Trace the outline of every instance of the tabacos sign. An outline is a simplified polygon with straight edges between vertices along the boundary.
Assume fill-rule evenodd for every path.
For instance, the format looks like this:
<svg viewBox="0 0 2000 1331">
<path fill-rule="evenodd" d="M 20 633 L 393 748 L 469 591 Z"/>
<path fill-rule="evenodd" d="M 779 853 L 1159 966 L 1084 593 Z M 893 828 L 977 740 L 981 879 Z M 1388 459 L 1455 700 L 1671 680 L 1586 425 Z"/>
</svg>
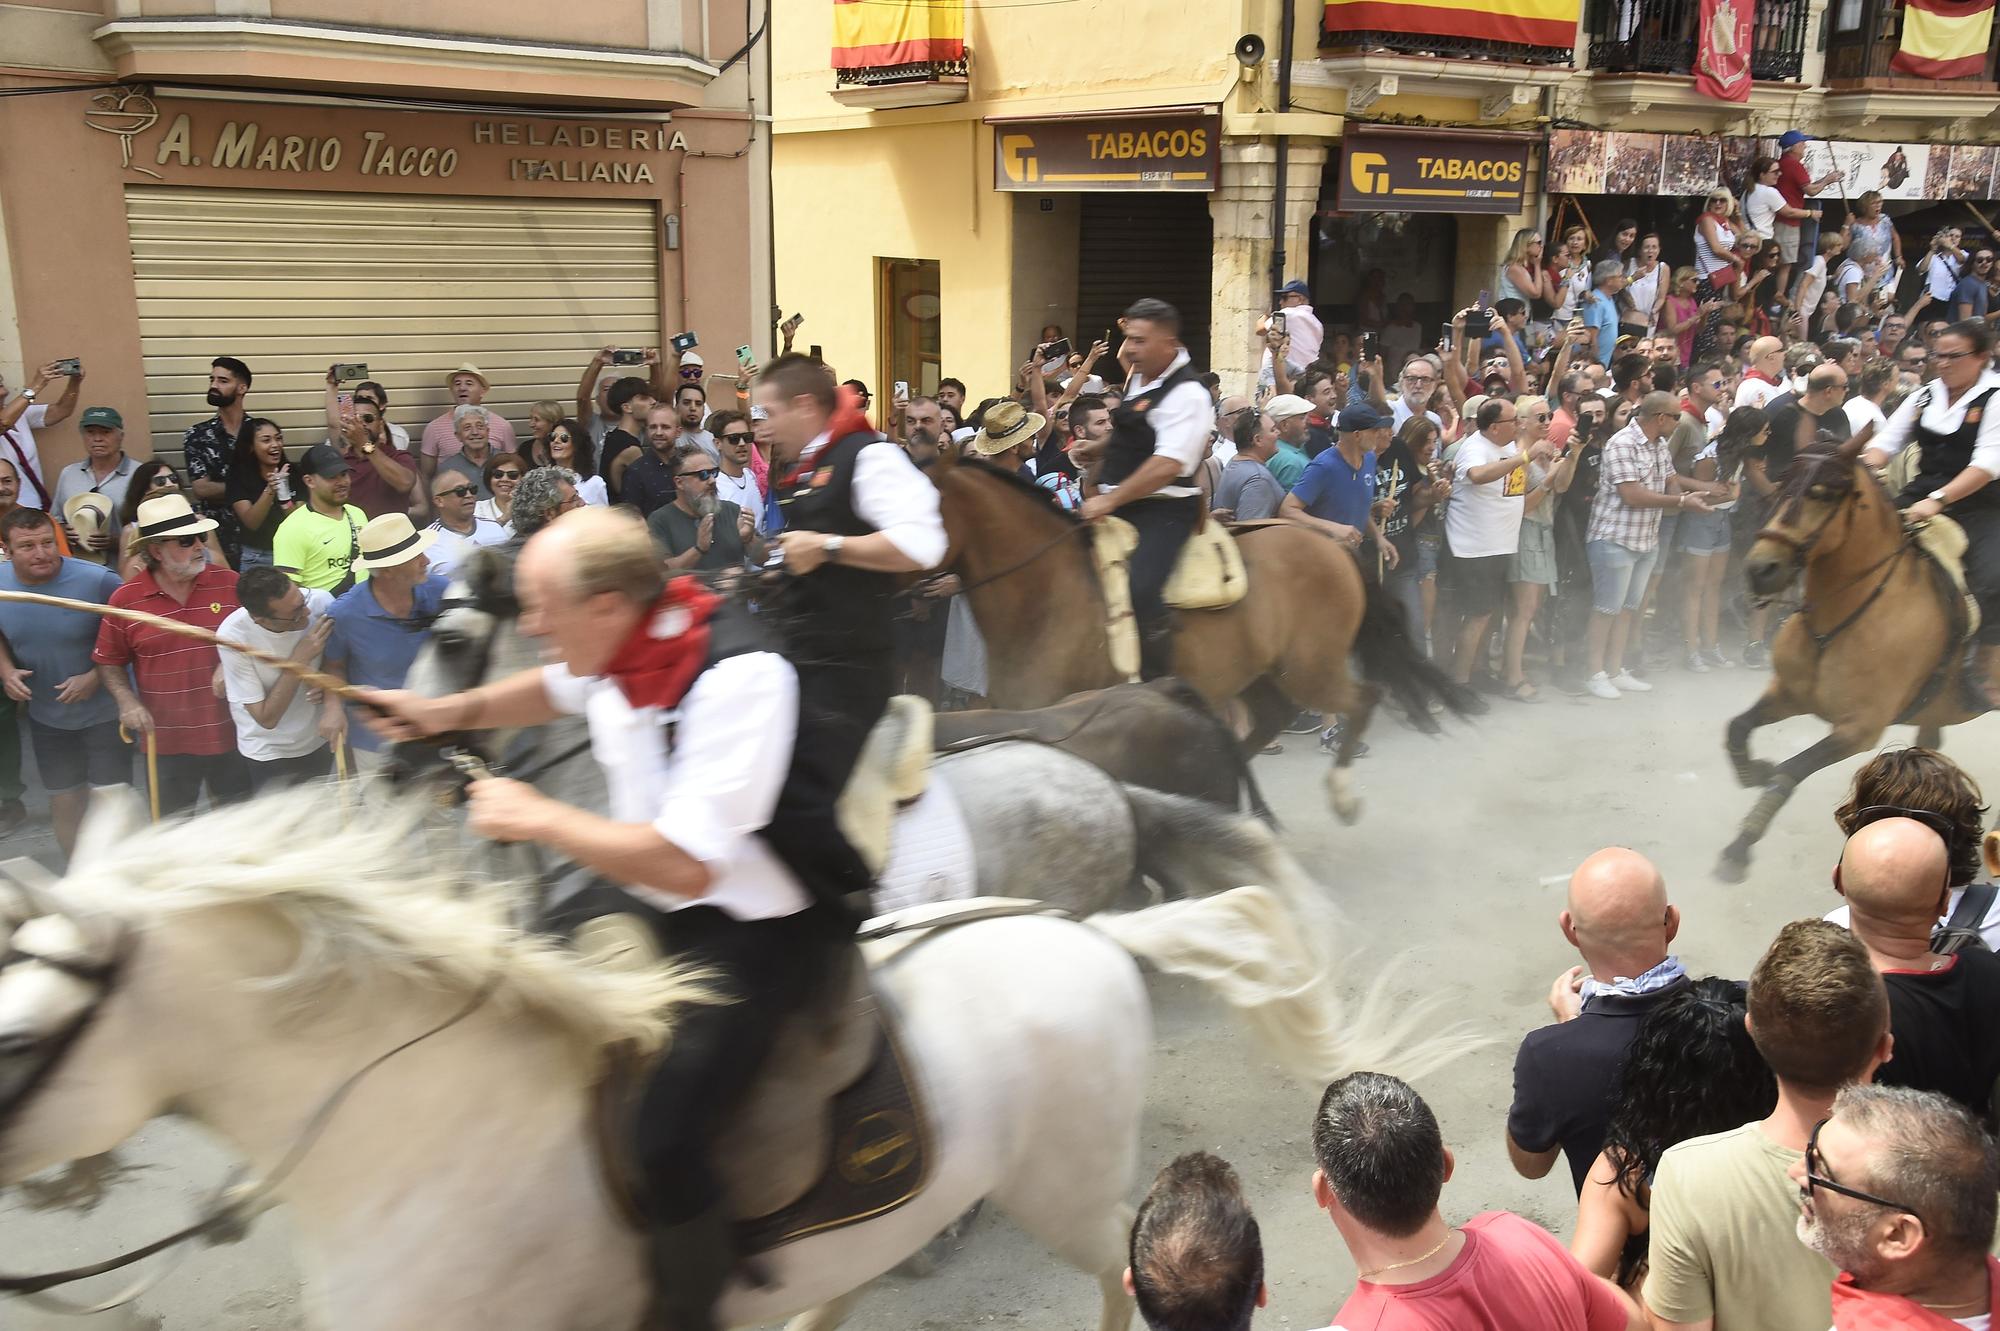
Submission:
<svg viewBox="0 0 2000 1331">
<path fill-rule="evenodd" d="M 1353 129 L 1344 138 L 1336 206 L 1343 211 L 1380 211 L 1514 214 L 1522 207 L 1532 141 L 1528 138 L 1499 134 L 1466 134 L 1432 130 L 1396 131 Z"/>
<path fill-rule="evenodd" d="M 1215 189 L 1220 133 L 1219 117 L 1187 113 L 1157 113 L 1148 115 L 1095 117 L 1065 120 L 994 120 L 995 189 L 1017 192 L 1166 191 L 1181 190 L 1203 192 Z"/>
</svg>

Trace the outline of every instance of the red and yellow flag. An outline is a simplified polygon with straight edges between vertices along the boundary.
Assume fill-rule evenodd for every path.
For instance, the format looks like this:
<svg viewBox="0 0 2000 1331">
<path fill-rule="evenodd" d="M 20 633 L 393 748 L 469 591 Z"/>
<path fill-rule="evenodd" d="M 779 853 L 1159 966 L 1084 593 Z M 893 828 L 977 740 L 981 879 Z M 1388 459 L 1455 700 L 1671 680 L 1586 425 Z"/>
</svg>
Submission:
<svg viewBox="0 0 2000 1331">
<path fill-rule="evenodd" d="M 1893 72 L 1929 79 L 1979 78 L 1985 68 L 1994 12 L 1994 0 L 1905 0 L 1900 48 L 1889 63 Z"/>
<path fill-rule="evenodd" d="M 1580 0 L 1326 0 L 1325 31 L 1331 35 L 1346 32 L 1389 32 L 1437 36 L 1470 37 L 1498 43 L 1568 49 L 1576 46 Z"/>
<path fill-rule="evenodd" d="M 964 58 L 964 10 L 962 0 L 833 0 L 833 68 L 838 69 L 879 68 L 932 62 L 953 61 Z"/>
</svg>

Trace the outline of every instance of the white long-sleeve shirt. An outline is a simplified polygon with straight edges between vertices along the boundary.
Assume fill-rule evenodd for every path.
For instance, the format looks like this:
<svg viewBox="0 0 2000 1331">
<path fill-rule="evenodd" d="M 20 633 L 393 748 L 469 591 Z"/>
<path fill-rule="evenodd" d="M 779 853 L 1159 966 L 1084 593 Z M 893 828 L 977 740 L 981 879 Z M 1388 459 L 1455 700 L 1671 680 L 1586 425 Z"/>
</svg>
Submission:
<svg viewBox="0 0 2000 1331">
<path fill-rule="evenodd" d="M 1909 395 L 1880 431 L 1869 442 L 1867 450 L 1893 456 L 1915 437 L 1918 425 L 1937 434 L 1952 434 L 1962 427 L 1969 404 L 1989 389 L 2000 388 L 2000 372 L 1989 369 L 1954 403 L 1949 403 L 1943 382 L 1934 379 Z M 1969 464 L 1987 473 L 1989 477 L 2000 477 L 2000 396 L 1985 402 Z"/>
<path fill-rule="evenodd" d="M 856 455 L 852 491 L 854 513 L 886 537 L 905 556 L 925 569 L 935 568 L 945 556 L 950 545 L 942 522 L 938 490 L 897 445 L 883 439 L 863 446 Z M 802 458 L 812 458 L 831 441 L 831 431 L 820 434 L 802 450 Z"/>
<path fill-rule="evenodd" d="M 651 824 L 663 838 L 707 867 L 713 879 L 701 898 L 684 897 L 629 883 L 627 889 L 663 911 L 710 904 L 743 921 L 795 915 L 811 904 L 810 894 L 757 833 L 771 821 L 790 766 L 798 722 L 798 684 L 793 666 L 776 652 L 752 652 L 724 658 L 698 676 L 677 709 L 634 708 L 614 681 L 602 676 L 576 677 L 559 663 L 543 668 L 543 689 L 553 708 L 586 717 L 594 755 L 605 770 L 613 821 Z M 675 726 L 671 751 L 665 730 Z"/>
<path fill-rule="evenodd" d="M 1206 388 L 1192 379 L 1169 392 L 1145 414 L 1155 434 L 1155 456 L 1170 457 L 1180 465 L 1180 475 L 1192 475 L 1205 458 L 1215 427 L 1214 402 Z M 1134 370 L 1123 396 L 1127 401 L 1147 393 L 1190 361 L 1189 353 L 1182 348 L 1161 375 L 1148 378 Z M 1199 487 L 1168 484 L 1152 493 L 1161 497 L 1185 497 L 1200 494 Z"/>
</svg>

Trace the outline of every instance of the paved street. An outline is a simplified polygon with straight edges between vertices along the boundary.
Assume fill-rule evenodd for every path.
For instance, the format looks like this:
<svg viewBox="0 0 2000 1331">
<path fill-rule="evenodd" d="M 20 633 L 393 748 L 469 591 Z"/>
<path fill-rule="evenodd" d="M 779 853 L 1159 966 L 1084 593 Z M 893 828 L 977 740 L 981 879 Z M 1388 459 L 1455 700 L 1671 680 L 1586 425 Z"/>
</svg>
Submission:
<svg viewBox="0 0 2000 1331">
<path fill-rule="evenodd" d="M 1721 752 L 1721 724 L 1761 687 L 1765 675 L 1740 670 L 1698 677 L 1664 671 L 1658 692 L 1613 703 L 1551 697 L 1540 707 L 1497 702 L 1488 718 L 1430 741 L 1385 718 L 1359 771 L 1368 806 L 1358 827 L 1338 827 L 1324 811 L 1315 742 L 1290 736 L 1286 755 L 1259 761 L 1258 771 L 1295 851 L 1344 903 L 1358 976 L 1395 964 L 1403 991 L 1435 995 L 1493 1039 L 1489 1048 L 1423 1081 L 1459 1162 L 1444 1205 L 1454 1219 L 1491 1207 L 1511 1208 L 1566 1234 L 1574 1204 L 1562 1167 L 1538 1184 L 1517 1179 L 1507 1166 L 1502 1135 L 1513 1047 L 1523 1031 L 1548 1019 L 1543 997 L 1553 976 L 1573 961 L 1553 924 L 1569 869 L 1594 848 L 1622 841 L 1656 858 L 1687 918 L 1680 945 L 1693 973 L 1743 974 L 1781 921 L 1827 910 L 1835 901 L 1827 880 L 1840 840 L 1828 816 L 1854 763 L 1811 779 L 1775 826 L 1743 887 L 1717 885 L 1707 871 L 1750 800 L 1732 781 Z M 1142 1156 L 1147 1173 L 1179 1151 L 1206 1147 L 1234 1161 L 1250 1189 L 1265 1238 L 1273 1301 L 1260 1326 L 1324 1327 L 1353 1276 L 1349 1261 L 1308 1195 L 1310 1118 L 1318 1090 L 1281 1079 L 1205 994 L 1176 982 L 1153 980 L 1159 1034 Z M 877 1331 L 933 1331 L 988 1322 L 1051 1331 L 1094 1324 L 1094 1284 L 1058 1265 L 999 1216 L 984 1214 L 946 1266 L 930 1278 L 884 1280 L 850 1323 Z M 181 1128 L 157 1124 L 119 1157 L 129 1168 L 92 1213 L 29 1209 L 17 1195 L 0 1208 L 0 1248 L 10 1269 L 81 1260 L 177 1223 L 226 1164 Z M 301 1326 L 281 1219 L 272 1219 L 239 1249 L 197 1253 L 141 1305 L 144 1312 L 77 1323 L 0 1310 L 5 1331 L 45 1331 L 56 1326 L 127 1331 L 282 1331 Z M 2000 721 L 1989 719 L 1947 735 L 1947 747 L 1991 791 L 2000 790 Z M 1806 718 L 1764 733 L 1758 753 L 1789 753 L 1818 735 L 1818 723 Z"/>
</svg>

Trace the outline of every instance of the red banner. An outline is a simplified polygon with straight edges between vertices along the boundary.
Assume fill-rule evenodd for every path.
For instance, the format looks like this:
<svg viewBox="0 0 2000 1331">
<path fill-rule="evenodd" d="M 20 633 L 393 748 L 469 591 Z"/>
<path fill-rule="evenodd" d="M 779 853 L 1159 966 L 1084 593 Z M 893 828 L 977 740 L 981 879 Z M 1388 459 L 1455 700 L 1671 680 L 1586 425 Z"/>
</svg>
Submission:
<svg viewBox="0 0 2000 1331">
<path fill-rule="evenodd" d="M 1696 90 L 1722 101 L 1744 102 L 1748 100 L 1752 83 L 1750 68 L 1754 0 L 1702 0 L 1694 86 Z"/>
</svg>

